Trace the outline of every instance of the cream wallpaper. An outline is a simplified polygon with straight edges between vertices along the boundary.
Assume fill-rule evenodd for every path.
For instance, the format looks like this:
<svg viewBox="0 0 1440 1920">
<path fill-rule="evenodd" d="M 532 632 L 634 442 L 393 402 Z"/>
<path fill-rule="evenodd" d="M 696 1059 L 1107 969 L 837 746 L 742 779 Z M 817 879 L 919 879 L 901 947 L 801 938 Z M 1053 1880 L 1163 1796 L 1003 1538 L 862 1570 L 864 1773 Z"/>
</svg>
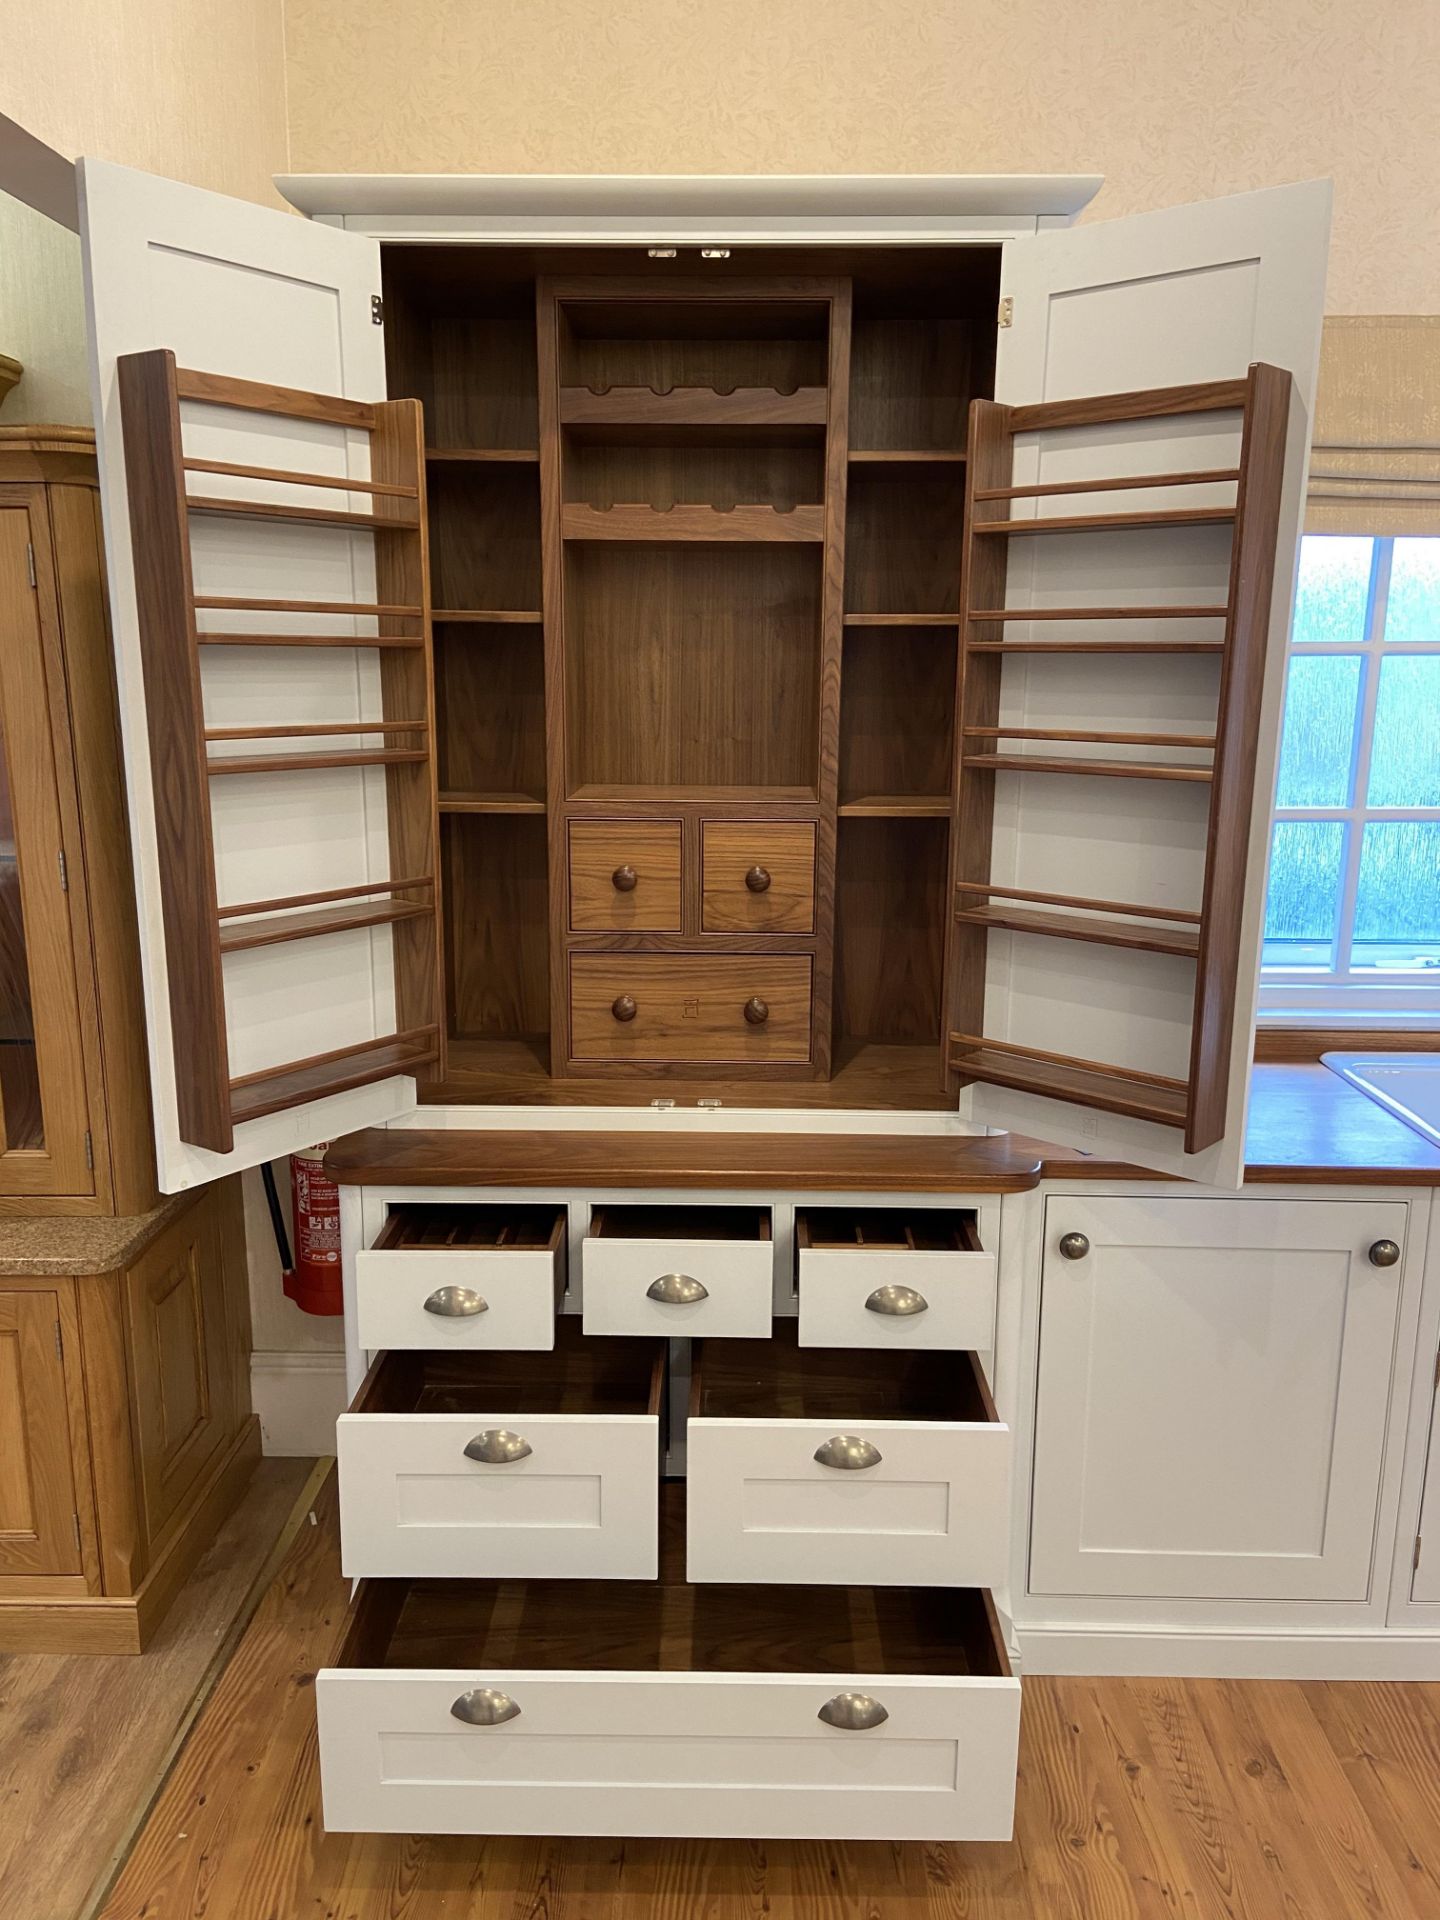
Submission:
<svg viewBox="0 0 1440 1920">
<path fill-rule="evenodd" d="M 4 61 L 0 63 L 0 109 L 67 157 L 88 153 L 250 199 L 276 201 L 271 176 L 285 168 L 287 147 L 282 0 L 77 0 L 27 0 L 6 9 Z"/>
<path fill-rule="evenodd" d="M 703 172 L 1102 171 L 1108 179 L 1090 218 L 1324 174 L 1335 177 L 1338 199 L 1329 307 L 1334 313 L 1440 311 L 1440 247 L 1432 187 L 1440 167 L 1440 3 L 1419 0 L 1009 0 L 666 0 L 442 0 L 286 0 L 291 163 L 295 171 Z"/>
</svg>

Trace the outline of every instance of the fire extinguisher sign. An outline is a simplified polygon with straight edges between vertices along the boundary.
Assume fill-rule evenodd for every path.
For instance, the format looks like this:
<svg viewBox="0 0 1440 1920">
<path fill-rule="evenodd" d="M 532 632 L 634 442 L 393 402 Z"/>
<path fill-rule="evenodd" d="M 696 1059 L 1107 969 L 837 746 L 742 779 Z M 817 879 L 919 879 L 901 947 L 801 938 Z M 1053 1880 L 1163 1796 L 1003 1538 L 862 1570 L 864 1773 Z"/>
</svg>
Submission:
<svg viewBox="0 0 1440 1920">
<path fill-rule="evenodd" d="M 328 1141 L 290 1157 L 292 1205 L 294 1225 L 294 1267 L 285 1280 L 285 1292 L 307 1313 L 332 1316 L 343 1313 L 338 1187 L 323 1170 Z"/>
</svg>

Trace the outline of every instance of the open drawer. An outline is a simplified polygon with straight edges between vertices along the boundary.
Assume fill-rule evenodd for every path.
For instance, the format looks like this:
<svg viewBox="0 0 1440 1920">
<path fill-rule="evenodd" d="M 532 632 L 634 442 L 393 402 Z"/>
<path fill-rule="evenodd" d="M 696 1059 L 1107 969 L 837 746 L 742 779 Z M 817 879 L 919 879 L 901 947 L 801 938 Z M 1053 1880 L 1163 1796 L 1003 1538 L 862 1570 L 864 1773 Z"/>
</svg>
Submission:
<svg viewBox="0 0 1440 1920">
<path fill-rule="evenodd" d="M 807 1581 L 990 1586 L 1004 1582 L 1008 1571 L 1011 1438 L 998 1417 L 976 1357 L 929 1351 L 798 1350 L 794 1327 L 780 1321 L 765 1346 L 709 1340 L 693 1350 L 686 1468 L 691 1496 L 687 1563 L 691 1581 Z"/>
<path fill-rule="evenodd" d="M 529 1355 L 385 1353 L 377 1360 L 351 1409 L 337 1421 L 342 1561 L 346 1575 L 653 1579 L 656 1566 L 656 1511 L 665 1351 L 663 1342 L 643 1340 L 586 1343 L 574 1318 L 561 1318 L 553 1349 Z"/>
<path fill-rule="evenodd" d="M 803 1346 L 898 1347 L 989 1350 L 994 1338 L 996 1267 L 994 1254 L 983 1248 L 975 1209 L 925 1208 L 889 1209 L 826 1207 L 798 1211 L 796 1220 L 799 1341 Z"/>
<path fill-rule="evenodd" d="M 765 1338 L 770 1333 L 773 1303 L 773 1250 L 769 1209 L 752 1207 L 609 1205 L 595 1208 L 582 1250 L 584 1327 L 588 1333 Z"/>
<path fill-rule="evenodd" d="M 365 1582 L 336 1666 L 320 1671 L 316 1685 L 325 1828 L 333 1832 L 999 1840 L 1011 1835 L 1020 1699 L 986 1592 L 684 1585 L 682 1487 L 665 1488 L 667 1543 L 659 1583 Z"/>
<path fill-rule="evenodd" d="M 356 1257 L 356 1317 L 360 1345 L 368 1350 L 481 1348 L 544 1349 L 553 1345 L 557 1295 L 563 1290 L 566 1213 L 562 1207 L 519 1204 L 446 1204 L 408 1204 L 392 1208 L 374 1246 Z"/>
</svg>

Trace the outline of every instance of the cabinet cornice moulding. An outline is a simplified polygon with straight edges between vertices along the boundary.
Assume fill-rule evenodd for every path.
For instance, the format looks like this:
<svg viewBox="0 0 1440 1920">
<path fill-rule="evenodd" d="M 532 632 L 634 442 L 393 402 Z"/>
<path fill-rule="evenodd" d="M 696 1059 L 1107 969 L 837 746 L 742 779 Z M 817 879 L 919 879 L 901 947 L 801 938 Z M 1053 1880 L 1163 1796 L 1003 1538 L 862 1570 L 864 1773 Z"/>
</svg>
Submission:
<svg viewBox="0 0 1440 1920">
<path fill-rule="evenodd" d="M 1104 176 L 1088 174 L 822 175 L 769 176 L 673 175 L 284 174 L 275 176 L 276 189 L 299 211 L 313 216 L 354 220 L 459 220 L 498 239 L 645 240 L 653 243 L 793 239 L 795 223 L 812 224 L 828 238 L 953 239 L 973 236 L 987 221 L 1003 232 L 1040 219 L 1070 221 L 1094 198 Z"/>
</svg>

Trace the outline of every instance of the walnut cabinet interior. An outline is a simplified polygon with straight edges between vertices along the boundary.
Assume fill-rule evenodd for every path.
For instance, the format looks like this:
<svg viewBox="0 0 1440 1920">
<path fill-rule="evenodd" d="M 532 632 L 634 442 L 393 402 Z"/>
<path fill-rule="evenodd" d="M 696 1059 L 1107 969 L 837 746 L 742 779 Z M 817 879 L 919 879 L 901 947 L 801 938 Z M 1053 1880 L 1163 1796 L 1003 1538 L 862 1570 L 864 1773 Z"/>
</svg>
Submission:
<svg viewBox="0 0 1440 1920">
<path fill-rule="evenodd" d="M 235 1121 L 404 1068 L 460 1097 L 504 1079 L 829 1080 L 837 1067 L 901 1076 L 918 1104 L 939 1104 L 961 1079 L 1038 1088 L 1181 1128 L 1192 1151 L 1224 1130 L 1224 978 L 1236 927 L 1226 860 L 1249 821 L 1255 674 L 1265 646 L 1289 377 L 1258 366 L 1246 381 L 1014 410 L 992 404 L 994 265 L 983 257 L 946 268 L 923 254 L 837 274 L 696 279 L 530 273 L 490 254 L 407 248 L 390 264 L 390 386 L 420 397 L 371 407 L 178 369 L 164 350 L 120 363 L 133 524 L 158 555 L 146 621 L 152 748 L 175 773 L 163 821 L 172 1016 L 195 1066 L 180 1090 L 188 1140 L 226 1151 Z M 348 722 L 207 726 L 199 660 L 213 648 L 307 643 L 213 624 L 231 609 L 293 618 L 319 608 L 195 593 L 186 536 L 202 514 L 368 531 L 376 546 L 377 597 L 352 609 L 375 620 L 380 710 Z M 1141 832 L 1154 783 L 1184 783 L 1208 809 L 1203 889 L 1192 905 L 1100 899 L 988 884 L 995 783 L 1000 776 L 1123 780 Z M 985 1029 L 986 943 L 998 933 L 1110 946 L 1138 973 L 1156 953 L 1194 975 L 1194 1053 L 1183 1075 L 1084 1058 Z M 385 768 L 393 882 L 221 904 L 207 828 L 212 782 L 367 764 Z M 392 937 L 405 1012 L 383 1039 L 237 1077 L 227 1070 L 223 958 L 245 948 L 382 925 Z M 1012 637 L 1006 611 L 1010 548 L 1036 537 L 1186 528 L 1227 537 L 1231 579 L 1212 605 L 1049 608 Z M 352 425 L 372 438 L 372 490 L 361 508 L 197 494 L 178 409 L 183 400 Z M 1004 726 L 1006 672 L 1170 654 L 1214 667 L 1214 714 L 1193 730 Z M 1017 487 L 1010 471 L 1014 436 L 1208 411 L 1239 421 L 1234 466 Z M 1220 504 L 1157 506 L 1156 500 L 1229 487 Z M 1126 601 L 1124 550 L 1114 558 L 1115 598 Z"/>
</svg>

